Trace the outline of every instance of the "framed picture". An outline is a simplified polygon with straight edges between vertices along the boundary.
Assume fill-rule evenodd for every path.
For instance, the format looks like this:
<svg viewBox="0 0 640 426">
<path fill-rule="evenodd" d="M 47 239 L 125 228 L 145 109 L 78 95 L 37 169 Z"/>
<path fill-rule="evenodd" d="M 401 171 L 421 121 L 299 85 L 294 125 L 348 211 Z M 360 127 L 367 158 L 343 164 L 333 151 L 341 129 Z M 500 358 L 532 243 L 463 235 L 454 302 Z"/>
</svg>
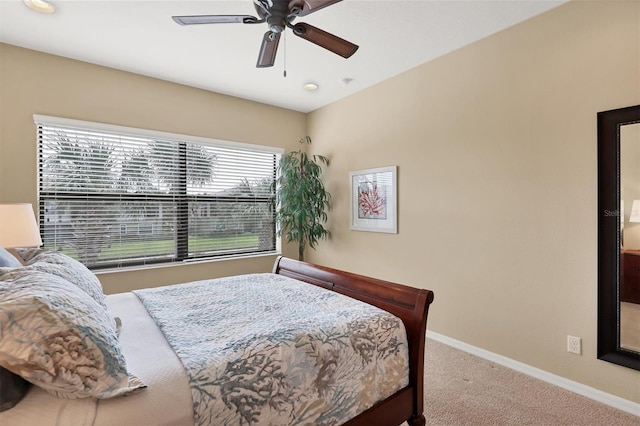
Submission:
<svg viewBox="0 0 640 426">
<path fill-rule="evenodd" d="M 351 218 L 350 229 L 354 230 L 393 233 L 397 233 L 397 193 L 396 166 L 391 166 L 350 172 L 351 204 Z"/>
</svg>

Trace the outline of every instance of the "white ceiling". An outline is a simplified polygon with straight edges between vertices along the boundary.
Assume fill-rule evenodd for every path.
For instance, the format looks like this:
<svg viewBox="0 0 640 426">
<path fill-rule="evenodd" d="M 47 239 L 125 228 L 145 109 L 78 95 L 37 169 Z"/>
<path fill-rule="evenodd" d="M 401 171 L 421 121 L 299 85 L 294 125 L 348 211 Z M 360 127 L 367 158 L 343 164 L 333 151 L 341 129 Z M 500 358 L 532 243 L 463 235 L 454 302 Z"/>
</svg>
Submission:
<svg viewBox="0 0 640 426">
<path fill-rule="evenodd" d="M 11 44 L 273 105 L 303 112 L 309 112 L 440 56 L 562 4 L 565 0 L 485 0 L 403 1 L 395 0 L 343 1 L 296 20 L 321 28 L 359 45 L 359 50 L 347 60 L 293 35 L 290 30 L 282 37 L 274 68 L 256 69 L 255 65 L 262 37 L 268 25 L 225 24 L 181 26 L 172 21 L 171 15 L 220 14 L 244 14 L 256 16 L 252 0 L 220 1 L 194 1 L 50 0 L 57 7 L 56 14 L 44 15 L 27 8 L 21 0 L 0 0 L 0 42 Z M 313 81 L 321 87 L 315 92 L 304 91 L 302 85 Z M 349 85 L 340 84 L 344 78 L 354 79 Z M 285 55 L 287 76 L 283 76 Z"/>
</svg>

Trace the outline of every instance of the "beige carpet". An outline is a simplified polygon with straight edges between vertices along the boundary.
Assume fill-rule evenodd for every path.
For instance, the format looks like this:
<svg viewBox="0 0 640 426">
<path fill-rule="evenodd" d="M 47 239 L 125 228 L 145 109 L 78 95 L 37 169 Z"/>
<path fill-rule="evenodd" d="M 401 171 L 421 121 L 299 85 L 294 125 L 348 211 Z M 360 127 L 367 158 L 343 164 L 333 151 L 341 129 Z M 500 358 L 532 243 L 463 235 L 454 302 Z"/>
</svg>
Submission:
<svg viewBox="0 0 640 426">
<path fill-rule="evenodd" d="M 581 425 L 606 426 L 640 425 L 640 418 L 526 375 L 427 338 L 426 348 L 425 381 L 425 414 L 428 425 L 539 425 L 543 426 L 564 425 Z"/>
</svg>

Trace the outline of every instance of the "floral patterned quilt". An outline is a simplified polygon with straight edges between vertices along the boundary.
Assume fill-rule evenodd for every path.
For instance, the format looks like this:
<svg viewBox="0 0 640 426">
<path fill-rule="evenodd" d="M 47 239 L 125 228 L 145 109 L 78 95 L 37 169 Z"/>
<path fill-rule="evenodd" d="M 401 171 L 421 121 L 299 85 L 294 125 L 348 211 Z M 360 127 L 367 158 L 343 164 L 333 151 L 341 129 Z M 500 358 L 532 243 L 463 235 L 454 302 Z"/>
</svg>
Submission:
<svg viewBox="0 0 640 426">
<path fill-rule="evenodd" d="M 164 334 L 185 368 L 189 377 L 196 425 L 339 425 L 397 391 L 408 385 L 408 355 L 406 333 L 401 320 L 385 311 L 337 293 L 276 274 L 251 274 L 135 291 Z"/>
</svg>

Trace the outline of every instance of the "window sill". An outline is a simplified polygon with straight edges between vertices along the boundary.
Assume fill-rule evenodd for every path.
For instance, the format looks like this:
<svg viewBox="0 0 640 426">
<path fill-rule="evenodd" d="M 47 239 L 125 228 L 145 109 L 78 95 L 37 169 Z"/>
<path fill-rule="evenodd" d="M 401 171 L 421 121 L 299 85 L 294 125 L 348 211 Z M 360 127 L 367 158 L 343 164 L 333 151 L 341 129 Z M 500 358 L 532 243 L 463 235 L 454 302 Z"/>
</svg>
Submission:
<svg viewBox="0 0 640 426">
<path fill-rule="evenodd" d="M 168 268 L 182 267 L 191 265 L 211 263 L 242 261 L 256 258 L 273 257 L 274 259 L 281 254 L 281 250 L 270 252 L 271 253 L 251 254 L 244 256 L 231 256 L 201 259 L 188 260 L 180 262 L 164 263 L 151 264 L 147 265 L 126 266 L 113 268 L 101 269 L 93 272 L 96 276 L 116 274 L 118 273 L 139 271 L 148 270 L 154 270 Z"/>
</svg>

